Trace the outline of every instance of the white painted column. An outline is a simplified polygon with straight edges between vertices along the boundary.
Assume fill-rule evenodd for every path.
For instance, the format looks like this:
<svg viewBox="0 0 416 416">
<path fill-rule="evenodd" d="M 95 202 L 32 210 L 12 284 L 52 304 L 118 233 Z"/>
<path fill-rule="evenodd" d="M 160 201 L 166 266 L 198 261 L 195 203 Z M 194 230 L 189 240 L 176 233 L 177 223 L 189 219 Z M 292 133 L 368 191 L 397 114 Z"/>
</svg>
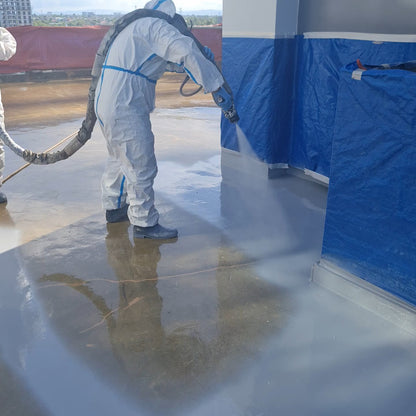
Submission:
<svg viewBox="0 0 416 416">
<path fill-rule="evenodd" d="M 252 0 L 224 0 L 223 7 L 223 68 L 224 74 L 233 92 L 237 110 L 240 116 L 239 127 L 244 131 L 252 148 L 258 159 L 266 163 L 272 168 L 286 166 L 289 157 L 293 100 L 293 92 L 296 50 L 295 36 L 297 31 L 299 0 L 261 0 L 256 2 Z M 222 145 L 225 149 L 240 151 L 235 127 L 222 123 Z"/>
</svg>

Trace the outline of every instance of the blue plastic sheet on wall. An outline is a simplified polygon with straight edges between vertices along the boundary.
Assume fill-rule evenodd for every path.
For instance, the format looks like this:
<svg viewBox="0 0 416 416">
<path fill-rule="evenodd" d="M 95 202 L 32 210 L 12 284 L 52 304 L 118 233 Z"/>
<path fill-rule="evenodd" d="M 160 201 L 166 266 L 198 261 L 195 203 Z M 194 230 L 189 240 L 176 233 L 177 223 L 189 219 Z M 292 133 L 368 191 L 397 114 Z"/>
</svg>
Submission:
<svg viewBox="0 0 416 416">
<path fill-rule="evenodd" d="M 263 161 L 270 164 L 279 163 L 288 163 L 289 159 L 290 141 L 292 124 L 293 102 L 293 82 L 295 59 L 295 39 L 267 39 L 223 38 L 223 67 L 224 75 L 232 89 L 240 119 L 239 125 L 246 136 L 258 158 Z M 238 151 L 238 143 L 235 126 L 223 119 L 221 144 L 225 148 Z"/>
<path fill-rule="evenodd" d="M 237 108 L 241 118 L 239 124 L 259 159 L 269 164 L 286 163 L 298 168 L 307 169 L 329 177 L 332 149 L 333 130 L 334 126 L 340 69 L 347 64 L 358 59 L 369 64 L 400 62 L 416 59 L 416 43 L 406 42 L 377 42 L 362 40 L 340 39 L 314 39 L 299 36 L 295 38 L 275 39 L 223 38 L 223 66 L 224 74 L 234 93 Z M 223 119 L 221 144 L 225 148 L 238 151 L 238 144 L 235 126 Z"/>
<path fill-rule="evenodd" d="M 338 39 L 314 39 L 298 37 L 297 68 L 295 87 L 295 94 L 296 100 L 294 118 L 293 135 L 291 142 L 290 164 L 295 167 L 310 170 L 329 177 L 331 160 L 333 131 L 335 119 L 339 77 L 339 72 L 342 67 L 358 59 L 369 64 L 410 61 L 416 59 L 416 43 L 406 42 L 376 42 L 364 40 Z"/>
<path fill-rule="evenodd" d="M 332 151 L 330 181 L 322 257 L 351 273 L 376 285 L 403 299 L 416 305 L 416 143 L 416 71 L 416 62 L 406 64 L 408 70 L 372 68 L 361 73 L 361 80 L 352 79 L 352 75 L 358 64 L 352 64 L 342 69 L 338 95 Z"/>
</svg>

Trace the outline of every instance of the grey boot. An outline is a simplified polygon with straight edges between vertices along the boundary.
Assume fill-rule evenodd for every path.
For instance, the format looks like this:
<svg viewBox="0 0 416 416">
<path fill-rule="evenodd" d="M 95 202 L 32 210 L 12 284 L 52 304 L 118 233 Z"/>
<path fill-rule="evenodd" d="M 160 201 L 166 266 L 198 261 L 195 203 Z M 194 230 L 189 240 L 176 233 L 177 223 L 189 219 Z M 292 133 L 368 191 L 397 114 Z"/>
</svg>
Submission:
<svg viewBox="0 0 416 416">
<path fill-rule="evenodd" d="M 6 195 L 2 192 L 0 192 L 0 204 L 7 203 L 7 199 Z"/>
<path fill-rule="evenodd" d="M 106 210 L 106 221 L 109 223 L 115 223 L 120 222 L 129 221 L 128 214 L 127 216 L 127 211 L 129 206 L 127 203 L 126 205 L 120 208 L 111 210 Z"/>
<path fill-rule="evenodd" d="M 172 239 L 178 237 L 178 231 L 175 229 L 169 229 L 164 227 L 159 224 L 155 224 L 157 225 L 150 227 L 146 227 L 134 226 L 133 231 L 133 237 L 136 238 L 162 239 Z"/>
</svg>

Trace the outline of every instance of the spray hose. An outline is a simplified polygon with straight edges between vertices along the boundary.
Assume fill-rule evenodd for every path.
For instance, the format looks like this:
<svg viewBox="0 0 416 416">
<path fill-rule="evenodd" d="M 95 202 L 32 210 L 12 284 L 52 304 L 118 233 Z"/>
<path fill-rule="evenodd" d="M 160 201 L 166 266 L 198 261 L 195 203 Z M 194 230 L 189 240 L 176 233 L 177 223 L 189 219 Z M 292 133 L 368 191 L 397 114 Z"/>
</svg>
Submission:
<svg viewBox="0 0 416 416">
<path fill-rule="evenodd" d="M 190 97 L 195 95 L 201 91 L 203 87 L 201 86 L 200 86 L 193 91 L 189 92 L 185 92 L 184 89 L 185 85 L 190 81 L 190 79 L 189 75 L 186 75 L 180 87 L 179 91 L 182 96 L 186 97 Z"/>
<path fill-rule="evenodd" d="M 142 17 L 147 17 L 150 15 L 166 15 L 160 12 L 151 10 L 139 9 L 123 16 L 114 23 L 102 40 L 98 48 L 91 74 L 92 78 L 89 90 L 86 115 L 81 127 L 75 137 L 61 150 L 51 153 L 37 153 L 23 148 L 13 141 L 7 132 L 0 125 L 0 138 L 11 150 L 30 164 L 46 165 L 55 163 L 59 161 L 64 160 L 71 156 L 77 151 L 91 138 L 92 132 L 96 122 L 96 116 L 94 108 L 95 92 L 101 72 L 102 66 L 109 48 L 116 37 L 126 26 L 135 20 Z"/>
<path fill-rule="evenodd" d="M 74 138 L 61 150 L 51 153 L 47 152 L 37 153 L 23 148 L 13 141 L 13 140 L 0 124 L 0 139 L 16 154 L 21 157 L 30 164 L 44 165 L 51 164 L 67 159 L 77 151 L 90 139 L 97 119 L 94 107 L 96 89 L 103 65 L 110 47 L 115 39 L 122 30 L 135 20 L 147 17 L 153 17 L 163 19 L 174 26 L 184 35 L 191 37 L 196 43 L 201 52 L 207 57 L 202 45 L 189 30 L 185 21 L 182 16 L 176 14 L 173 18 L 166 14 L 157 10 L 145 9 L 137 9 L 119 18 L 108 31 L 102 40 L 97 51 L 91 73 L 92 78 L 89 89 L 86 115 L 79 130 Z"/>
</svg>

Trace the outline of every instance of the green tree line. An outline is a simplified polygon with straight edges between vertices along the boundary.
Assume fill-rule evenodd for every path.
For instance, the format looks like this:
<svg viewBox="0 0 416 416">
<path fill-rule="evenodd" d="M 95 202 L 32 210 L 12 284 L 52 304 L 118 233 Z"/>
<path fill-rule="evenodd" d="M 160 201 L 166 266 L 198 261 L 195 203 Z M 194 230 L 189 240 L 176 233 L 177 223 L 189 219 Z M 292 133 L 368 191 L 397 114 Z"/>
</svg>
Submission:
<svg viewBox="0 0 416 416">
<path fill-rule="evenodd" d="M 92 13 L 83 15 L 77 14 L 68 15 L 60 14 L 53 14 L 50 13 L 46 14 L 34 14 L 32 17 L 32 26 L 82 26 L 107 25 L 112 25 L 115 20 L 119 18 L 121 14 L 104 15 L 92 14 Z M 183 15 L 189 27 L 190 26 L 208 26 L 220 24 L 222 23 L 222 16 L 209 16 Z"/>
</svg>

